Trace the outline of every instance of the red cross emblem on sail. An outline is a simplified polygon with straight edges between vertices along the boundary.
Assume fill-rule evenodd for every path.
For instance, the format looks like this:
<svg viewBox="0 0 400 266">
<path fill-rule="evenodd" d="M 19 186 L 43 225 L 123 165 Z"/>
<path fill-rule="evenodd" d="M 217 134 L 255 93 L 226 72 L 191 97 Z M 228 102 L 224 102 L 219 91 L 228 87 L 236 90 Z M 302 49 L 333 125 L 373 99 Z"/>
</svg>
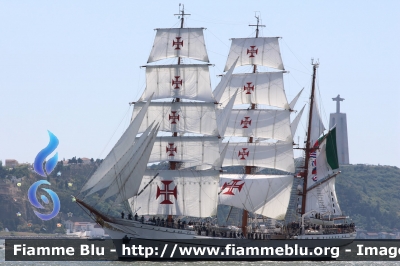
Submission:
<svg viewBox="0 0 400 266">
<path fill-rule="evenodd" d="M 177 121 L 176 120 L 180 121 L 179 120 L 179 115 L 176 115 L 177 111 L 171 111 L 172 115 L 169 115 L 169 120 L 173 120 L 171 122 L 171 124 L 177 124 Z"/>
<path fill-rule="evenodd" d="M 175 80 L 172 80 L 172 86 L 175 86 L 174 89 L 180 89 L 180 87 L 182 84 L 182 80 L 183 79 L 179 80 L 180 76 L 174 76 L 175 78 Z"/>
<path fill-rule="evenodd" d="M 175 188 L 171 190 L 170 191 L 169 185 L 174 181 L 161 181 L 164 185 L 164 189 L 160 189 L 160 188 L 157 184 L 157 191 L 156 198 L 157 200 L 159 196 L 162 195 L 164 196 L 164 200 L 159 204 L 174 204 L 169 199 L 170 196 L 174 196 L 176 200 L 177 198 L 177 189 L 176 185 Z"/>
<path fill-rule="evenodd" d="M 242 119 L 240 124 L 242 127 L 243 128 L 248 128 L 249 124 L 250 126 L 252 121 L 250 118 L 251 117 L 244 117 L 244 119 Z"/>
<path fill-rule="evenodd" d="M 239 190 L 237 191 L 240 192 L 244 184 L 244 182 L 241 184 L 239 184 L 237 183 L 243 180 L 232 180 L 231 182 L 227 183 L 225 182 L 223 186 L 222 185 L 222 190 L 227 189 L 228 189 L 227 191 L 222 194 L 231 195 L 236 195 L 233 192 L 233 191 L 235 188 Z"/>
<path fill-rule="evenodd" d="M 240 152 L 239 150 L 238 157 L 240 157 L 240 160 L 246 160 L 245 156 L 246 157 L 249 156 L 249 151 L 246 152 L 247 149 L 248 151 L 248 148 L 242 148 L 242 149 Z"/>
<path fill-rule="evenodd" d="M 246 85 L 247 83 L 247 88 L 245 84 L 243 90 L 246 91 L 246 94 L 251 94 L 251 91 L 254 91 L 254 86 L 255 85 L 251 86 L 252 82 L 247 82 Z"/>
<path fill-rule="evenodd" d="M 184 40 L 180 41 L 181 37 L 176 37 L 176 41 L 173 40 L 173 42 L 172 46 L 175 46 L 175 50 L 180 50 L 181 46 L 183 46 L 183 41 Z"/>
<path fill-rule="evenodd" d="M 258 52 L 258 47 L 257 49 L 253 49 L 257 46 L 250 46 L 251 49 L 247 49 L 247 54 L 251 53 L 250 54 L 249 58 L 250 57 L 255 57 L 254 54 L 254 53 L 257 54 Z"/>
<path fill-rule="evenodd" d="M 174 143 L 168 143 L 168 146 L 166 148 L 166 153 L 169 153 L 168 156 L 172 156 L 176 155 L 173 153 L 177 153 L 177 147 L 174 147 Z"/>
</svg>

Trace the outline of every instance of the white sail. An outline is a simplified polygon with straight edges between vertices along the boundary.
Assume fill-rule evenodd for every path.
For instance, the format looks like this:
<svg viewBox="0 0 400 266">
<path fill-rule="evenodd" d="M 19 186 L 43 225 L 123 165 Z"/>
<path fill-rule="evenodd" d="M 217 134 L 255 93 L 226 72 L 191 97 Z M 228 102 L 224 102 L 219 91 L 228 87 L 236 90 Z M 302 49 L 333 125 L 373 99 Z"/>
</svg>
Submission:
<svg viewBox="0 0 400 266">
<path fill-rule="evenodd" d="M 213 92 L 215 100 L 218 102 L 219 102 L 224 92 L 226 87 L 228 84 L 230 80 L 235 67 L 237 62 L 239 58 L 237 58 L 226 74 L 223 76 L 222 77 L 219 83 Z"/>
<path fill-rule="evenodd" d="M 263 37 L 259 38 L 233 38 L 229 54 L 224 71 L 227 71 L 239 55 L 238 66 L 249 65 L 261 65 L 273 68 L 282 70 L 284 69 L 279 46 L 278 37 Z"/>
<path fill-rule="evenodd" d="M 219 141 L 218 137 L 205 137 L 185 136 L 180 137 L 157 137 L 148 162 L 150 163 L 166 161 L 173 161 L 184 162 L 184 168 L 201 165 L 209 165 L 210 167 L 220 158 Z"/>
<path fill-rule="evenodd" d="M 129 200 L 131 205 L 132 211 L 137 211 L 137 215 L 181 215 L 197 217 L 208 217 L 215 214 L 218 200 L 219 176 L 219 171 L 171 170 L 147 170 L 139 189 L 143 189 L 157 173 L 160 173 L 140 195 Z"/>
<path fill-rule="evenodd" d="M 143 105 L 140 111 L 139 111 L 126 130 L 112 149 L 95 172 L 83 187 L 82 186 L 81 192 L 85 191 L 91 188 L 99 182 L 115 165 L 121 158 L 133 145 L 140 126 L 147 111 L 148 110 L 149 102 Z M 146 129 L 152 124 L 150 122 Z"/>
<path fill-rule="evenodd" d="M 163 59 L 170 58 L 179 57 L 183 57 L 190 58 L 202 61 L 207 62 L 209 61 L 205 45 L 203 33 L 203 28 L 172 28 L 168 29 L 156 29 L 157 31 L 152 49 L 149 57 L 148 62 L 149 63 Z"/>
<path fill-rule="evenodd" d="M 220 185 L 219 204 L 227 205 L 239 208 L 268 217 L 281 220 L 284 219 L 288 206 L 294 176 L 290 175 L 251 175 L 229 174 L 222 174 L 220 180 Z"/>
<path fill-rule="evenodd" d="M 291 110 L 293 110 L 300 96 L 304 89 L 304 87 L 293 99 L 290 103 L 289 105 Z"/>
<path fill-rule="evenodd" d="M 219 158 L 211 165 L 205 165 L 207 164 L 200 165 L 196 167 L 196 170 L 207 170 L 211 169 L 216 170 L 222 170 L 222 164 L 226 154 L 228 146 L 228 143 L 221 143 L 220 141 L 220 150 L 221 150 Z"/>
<path fill-rule="evenodd" d="M 143 132 L 153 121 L 160 123 L 160 131 L 184 133 L 193 133 L 217 136 L 219 135 L 217 125 L 215 107 L 215 103 L 191 102 L 151 102 L 142 124 L 139 129 L 139 133 Z M 132 116 L 133 120 L 143 107 L 145 103 L 143 102 L 139 102 L 135 104 Z"/>
<path fill-rule="evenodd" d="M 117 194 L 116 200 L 114 201 L 114 205 L 119 203 L 132 197 L 138 192 L 140 183 L 147 166 L 147 162 L 158 131 L 157 125 L 149 135 L 146 142 L 142 146 L 138 151 L 133 159 L 125 166 L 123 170 L 114 180 L 103 195 L 101 201 Z"/>
<path fill-rule="evenodd" d="M 303 107 L 299 113 L 291 123 L 290 125 L 291 129 L 291 133 L 292 137 L 294 137 L 297 130 L 298 125 L 302 116 L 305 106 L 303 106 Z"/>
<path fill-rule="evenodd" d="M 271 168 L 293 173 L 295 169 L 294 166 L 294 160 L 292 144 L 291 142 L 282 142 L 274 143 L 261 142 L 257 143 L 229 143 L 228 149 L 222 166 L 242 165 L 243 166 L 254 166 L 266 168 Z"/>
<path fill-rule="evenodd" d="M 317 103 L 315 100 L 313 103 L 312 119 L 311 122 L 311 126 L 310 145 L 313 146 L 320 136 L 321 136 L 325 129 L 323 122 L 321 118 Z"/>
<path fill-rule="evenodd" d="M 335 176 L 329 180 L 312 189 L 307 192 L 306 201 L 306 206 L 305 211 L 308 212 L 314 210 L 321 214 L 326 213 L 330 213 L 331 215 L 335 215 L 339 216 L 343 214 L 342 213 L 337 199 L 335 188 Z"/>
<path fill-rule="evenodd" d="M 237 94 L 237 92 L 236 92 L 229 101 L 227 105 L 222 109 L 217 109 L 217 123 L 220 136 L 224 136 L 225 134 L 226 129 L 230 120 L 230 118 L 232 110 Z"/>
<path fill-rule="evenodd" d="M 249 109 L 250 110 L 232 110 L 229 119 L 227 128 L 224 135 L 233 136 L 263 138 L 267 138 L 281 140 L 287 140 L 291 136 L 290 123 L 290 110 L 277 110 L 257 109 L 253 110 Z"/>
<path fill-rule="evenodd" d="M 224 107 L 229 100 L 238 89 L 239 91 L 234 104 L 262 104 L 279 107 L 285 109 L 289 109 L 289 106 L 284 89 L 283 78 L 283 72 L 263 72 L 261 73 L 233 74 L 220 100 L 220 101 Z"/>
<path fill-rule="evenodd" d="M 126 153 L 119 159 L 107 173 L 103 175 L 101 179 L 97 183 L 93 185 L 92 189 L 87 194 L 87 196 L 105 188 L 109 187 L 110 185 L 124 169 L 129 163 L 137 159 L 140 154 L 140 149 L 143 149 L 144 145 L 150 137 L 151 131 L 154 125 L 150 125 L 146 131 L 136 140 L 134 145 L 130 147 Z"/>
<path fill-rule="evenodd" d="M 150 96 L 154 94 L 153 99 L 174 98 L 179 98 L 196 100 L 210 102 L 215 102 L 211 90 L 211 86 L 208 65 L 202 65 L 162 65 L 146 66 L 146 88 L 142 96 L 138 101 L 149 101 Z"/>
</svg>

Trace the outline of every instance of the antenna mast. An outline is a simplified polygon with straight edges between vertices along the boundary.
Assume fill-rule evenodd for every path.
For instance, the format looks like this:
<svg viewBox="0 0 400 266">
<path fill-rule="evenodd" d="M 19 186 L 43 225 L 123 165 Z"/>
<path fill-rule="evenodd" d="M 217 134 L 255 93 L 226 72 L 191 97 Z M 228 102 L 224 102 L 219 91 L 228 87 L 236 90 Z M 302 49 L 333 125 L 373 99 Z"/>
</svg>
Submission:
<svg viewBox="0 0 400 266">
<path fill-rule="evenodd" d="M 179 14 L 174 14 L 175 16 L 179 16 L 178 19 L 180 18 L 181 22 L 181 24 L 180 28 L 183 28 L 184 20 L 184 16 L 188 15 L 192 15 L 190 14 L 185 14 L 184 11 L 184 5 L 180 3 L 179 4 Z M 182 5 L 182 10 L 181 8 Z"/>
<path fill-rule="evenodd" d="M 319 66 L 319 62 L 314 62 L 313 58 L 312 60 L 313 70 L 312 83 L 312 87 L 310 99 L 310 105 L 309 114 L 308 127 L 306 144 L 305 151 L 305 169 L 303 177 L 304 178 L 303 185 L 302 202 L 301 215 L 305 214 L 306 200 L 307 187 L 308 169 L 308 164 L 310 156 L 310 154 L 313 148 L 311 142 L 310 144 L 311 139 L 311 135 L 312 117 L 314 101 L 315 87 L 316 74 L 316 70 Z"/>
<path fill-rule="evenodd" d="M 174 14 L 176 17 L 177 15 L 179 19 L 180 17 L 181 23 L 180 28 L 183 28 L 184 20 L 184 16 L 187 15 L 191 15 L 189 14 L 185 14 L 184 9 L 184 5 L 180 3 L 179 4 L 179 14 Z M 176 170 L 177 168 L 177 163 L 179 162 L 174 161 L 170 161 L 170 165 L 169 166 L 170 170 Z M 181 57 L 178 57 L 178 65 L 182 64 L 181 63 Z M 173 137 L 177 137 L 178 135 L 178 133 L 177 132 L 173 132 Z M 180 102 L 180 98 L 175 98 L 174 101 L 176 102 Z M 170 220 L 170 218 L 168 215 L 168 219 Z M 181 8 L 182 5 L 182 10 Z"/>
</svg>

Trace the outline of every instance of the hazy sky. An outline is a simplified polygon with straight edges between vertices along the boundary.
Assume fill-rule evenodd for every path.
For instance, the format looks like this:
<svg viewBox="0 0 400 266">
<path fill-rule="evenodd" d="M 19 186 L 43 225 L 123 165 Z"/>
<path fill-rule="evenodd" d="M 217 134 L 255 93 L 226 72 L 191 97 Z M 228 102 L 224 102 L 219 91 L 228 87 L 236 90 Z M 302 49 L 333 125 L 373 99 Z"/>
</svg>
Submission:
<svg viewBox="0 0 400 266">
<path fill-rule="evenodd" d="M 60 141 L 58 148 L 59 158 L 83 157 L 104 158 L 127 126 L 133 109 L 127 103 L 137 100 L 145 88 L 144 69 L 138 67 L 146 64 L 155 34 L 154 28 L 179 27 L 179 20 L 173 14 L 178 12 L 179 1 L 69 1 L 0 1 L 0 118 L 0 160 L 14 158 L 21 162 L 32 162 L 39 151 L 47 145 L 49 138 L 46 130 L 53 132 Z M 184 22 L 189 27 L 206 27 L 205 37 L 211 63 L 216 65 L 210 69 L 213 89 L 218 83 L 217 75 L 221 74 L 228 54 L 231 38 L 254 36 L 254 29 L 247 25 L 255 23 L 254 11 L 258 11 L 265 26 L 259 36 L 281 36 L 280 44 L 285 67 L 290 73 L 285 75 L 285 88 L 290 101 L 303 86 L 305 91 L 297 106 L 298 111 L 307 100 L 310 88 L 311 70 L 310 61 L 312 57 L 321 60 L 318 75 L 319 98 L 322 102 L 323 117 L 328 126 L 329 116 L 337 108 L 331 98 L 341 95 L 345 100 L 341 105 L 341 110 L 347 114 L 350 156 L 350 163 L 364 163 L 400 166 L 400 128 L 398 123 L 400 116 L 399 70 L 400 54 L 400 1 L 251 1 L 205 1 L 185 1 L 185 10 L 192 15 Z M 306 122 L 302 122 L 297 132 L 304 132 Z"/>
</svg>

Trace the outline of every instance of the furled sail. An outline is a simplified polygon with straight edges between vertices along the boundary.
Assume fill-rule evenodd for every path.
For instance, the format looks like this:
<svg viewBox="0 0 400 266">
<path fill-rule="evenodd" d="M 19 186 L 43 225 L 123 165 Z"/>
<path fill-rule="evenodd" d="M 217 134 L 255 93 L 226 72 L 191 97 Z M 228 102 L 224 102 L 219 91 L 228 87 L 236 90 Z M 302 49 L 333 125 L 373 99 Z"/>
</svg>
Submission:
<svg viewBox="0 0 400 266">
<path fill-rule="evenodd" d="M 204 39 L 203 32 L 203 28 L 172 28 L 168 29 L 156 29 L 157 31 L 154 42 L 148 61 L 148 63 L 168 58 L 183 57 L 190 58 L 206 62 L 209 62 Z"/>
<path fill-rule="evenodd" d="M 291 136 L 290 123 L 290 110 L 276 110 L 260 109 L 250 110 L 232 110 L 229 119 L 227 128 L 225 134 L 229 136 L 249 137 L 262 138 L 267 138 L 281 140 L 287 140 Z"/>
<path fill-rule="evenodd" d="M 329 213 L 331 215 L 338 216 L 342 215 L 342 214 L 337 198 L 335 188 L 335 181 L 336 177 L 332 177 L 332 178 L 310 190 L 307 192 L 306 201 L 306 206 L 305 211 L 308 212 L 314 210 L 321 214 L 325 214 Z"/>
<path fill-rule="evenodd" d="M 215 102 L 211 90 L 210 79 L 208 65 L 185 65 L 150 65 L 146 66 L 146 88 L 142 96 L 138 101 L 147 101 L 153 94 L 153 100 L 165 98 L 179 98 L 196 100 L 210 102 Z"/>
<path fill-rule="evenodd" d="M 184 168 L 201 165 L 209 165 L 210 167 L 220 158 L 219 141 L 218 137 L 209 137 L 187 136 L 183 136 L 179 137 L 157 137 L 149 159 L 148 163 L 167 161 L 175 161 L 184 162 Z"/>
<path fill-rule="evenodd" d="M 238 89 L 239 91 L 234 104 L 263 104 L 278 107 L 285 109 L 289 109 L 289 105 L 284 91 L 283 72 L 261 72 L 263 73 L 240 74 L 233 74 L 224 92 L 221 97 L 220 102 L 224 107 L 229 100 Z"/>
<path fill-rule="evenodd" d="M 139 129 L 139 133 L 143 132 L 153 121 L 160 123 L 160 131 L 184 133 L 193 133 L 217 136 L 219 135 L 217 128 L 215 105 L 214 103 L 194 102 L 151 102 L 147 112 Z M 139 102 L 135 104 L 132 116 L 132 120 L 136 117 L 145 104 L 144 102 Z"/>
<path fill-rule="evenodd" d="M 222 174 L 220 180 L 220 186 L 219 203 L 239 208 L 265 216 L 276 219 L 284 219 L 288 206 L 293 180 L 294 179 L 293 175 L 256 175 Z"/>
<path fill-rule="evenodd" d="M 283 64 L 280 52 L 278 37 L 263 37 L 259 38 L 236 38 L 232 39 L 232 43 L 224 71 L 227 71 L 239 55 L 239 59 L 237 64 L 238 66 L 249 65 L 260 65 L 282 70 L 284 70 Z"/>
<path fill-rule="evenodd" d="M 224 159 L 223 166 L 241 165 L 244 166 L 254 166 L 266 168 L 271 168 L 293 173 L 295 169 L 294 164 L 293 151 L 291 142 L 281 142 L 275 143 L 260 142 L 256 143 L 230 143 Z"/>
<path fill-rule="evenodd" d="M 159 174 L 139 196 L 131 198 L 129 201 L 132 211 L 136 211 L 138 215 L 181 215 L 197 217 L 208 217 L 215 214 L 218 200 L 219 176 L 219 171 L 210 170 L 206 171 L 184 170 L 146 170 L 145 175 L 140 185 L 140 189 L 147 185 L 157 172 Z"/>
<path fill-rule="evenodd" d="M 310 154 L 310 158 L 308 164 L 308 169 L 307 189 L 326 178 L 334 174 L 335 170 L 339 168 L 337 151 L 336 140 L 336 129 L 335 127 L 327 134 L 320 138 L 315 142 L 312 150 Z"/>
<path fill-rule="evenodd" d="M 109 153 L 95 172 L 83 187 L 82 186 L 81 193 L 91 188 L 99 182 L 115 165 L 121 158 L 133 145 L 140 126 L 147 111 L 150 102 L 143 104 L 141 110 L 137 114 L 123 134 L 113 148 Z M 150 127 L 151 123 L 149 123 L 146 129 Z"/>
</svg>

